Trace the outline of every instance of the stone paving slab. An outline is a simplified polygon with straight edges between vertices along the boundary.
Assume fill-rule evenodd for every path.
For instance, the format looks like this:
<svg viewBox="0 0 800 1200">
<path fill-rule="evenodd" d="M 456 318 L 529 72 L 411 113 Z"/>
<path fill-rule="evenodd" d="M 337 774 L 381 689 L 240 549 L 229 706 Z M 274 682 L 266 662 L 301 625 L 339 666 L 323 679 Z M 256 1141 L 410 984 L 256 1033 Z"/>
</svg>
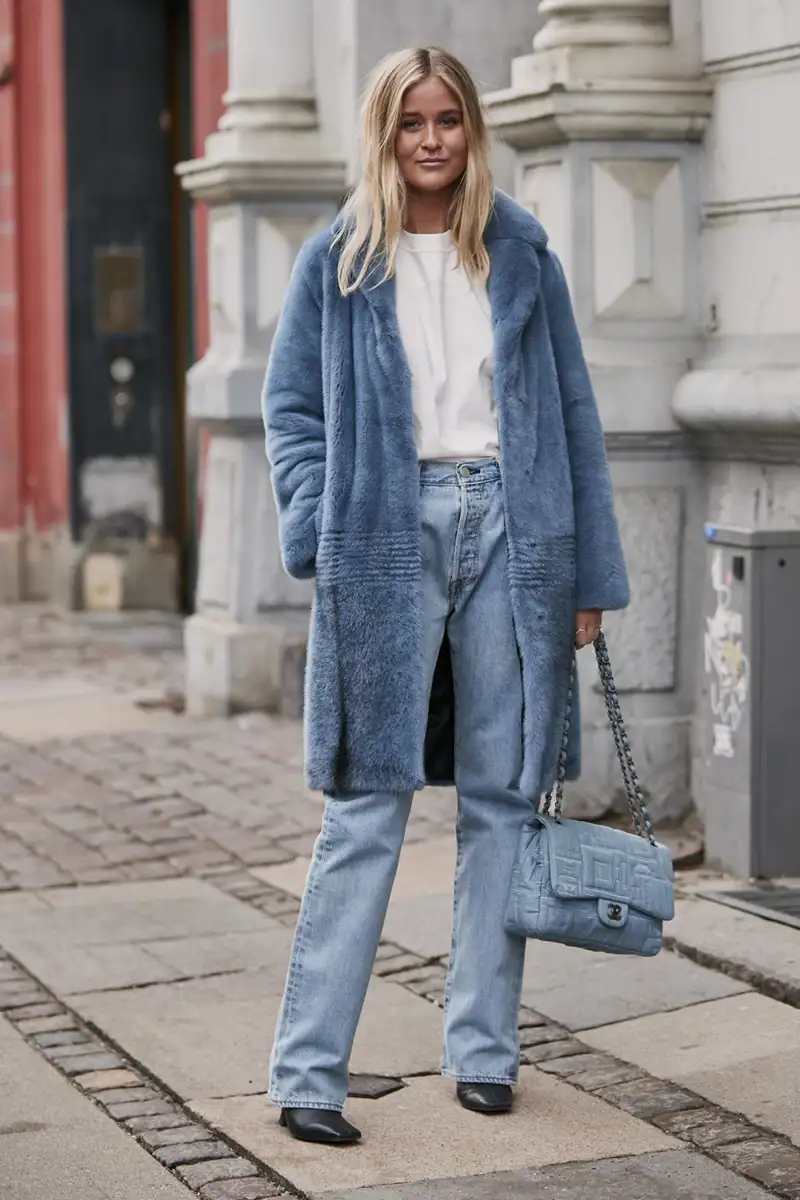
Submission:
<svg viewBox="0 0 800 1200">
<path fill-rule="evenodd" d="M 425 958 L 435 958 L 448 956 L 451 948 L 453 899 L 451 894 L 425 895 L 410 899 L 391 902 L 383 929 L 383 938 Z"/>
<path fill-rule="evenodd" d="M 63 675 L 52 679 L 33 679 L 5 678 L 0 679 L 0 712 L 7 705 L 15 708 L 25 704 L 57 700 L 71 701 L 75 697 L 106 695 L 105 689 L 80 676 Z"/>
<path fill-rule="evenodd" d="M 208 936 L 171 939 L 143 943 L 141 947 L 154 959 L 183 977 L 199 977 L 207 975 L 259 970 L 269 966 L 275 956 L 275 940 L 265 934 L 276 930 L 284 931 L 284 925 L 264 915 L 264 929 L 250 932 L 231 932 Z"/>
<path fill-rule="evenodd" d="M 747 985 L 666 952 L 650 959 L 599 954 L 561 945 L 532 941 L 528 943 L 522 998 L 524 1003 L 572 1030 L 591 1028 L 745 992 Z"/>
<path fill-rule="evenodd" d="M 92 952 L 76 955 L 71 963 L 66 948 L 120 946 L 132 943 L 229 932 L 269 930 L 273 925 L 267 918 L 200 880 L 181 879 L 155 883 L 108 885 L 83 889 L 64 889 L 47 911 L 20 914 L 14 903 L 7 912 L 5 898 L 0 898 L 0 943 L 57 992 L 86 991 L 96 986 L 97 961 Z M 124 976 L 116 987 L 163 979 L 165 966 L 153 958 L 150 979 L 144 978 L 144 951 L 116 963 Z M 105 987 L 115 987 L 113 976 Z M 49 893 L 41 893 L 39 898 L 45 900 Z"/>
<path fill-rule="evenodd" d="M 50 908 L 44 898 L 32 892 L 19 891 L 0 895 L 0 921 L 7 922 L 29 915 L 47 913 Z"/>
<path fill-rule="evenodd" d="M 754 1122 L 789 1138 L 800 1148 L 800 1050 L 795 1049 L 764 1056 L 724 1070 L 689 1072 L 680 1079 L 682 1084 L 727 1109 L 745 1114 Z"/>
<path fill-rule="evenodd" d="M 406 842 L 403 847 L 392 893 L 392 903 L 414 899 L 420 896 L 452 894 L 456 854 L 455 834 L 416 842 Z M 267 883 L 298 897 L 302 896 L 310 860 L 307 856 L 282 865 L 255 869 L 253 873 Z"/>
<path fill-rule="evenodd" d="M 264 934 L 272 948 L 271 963 L 262 970 L 139 989 L 72 996 L 70 1003 L 180 1095 L 199 1097 L 233 1096 L 266 1091 L 268 1076 L 268 1062 L 291 942 L 290 929 Z M 442 1015 L 439 1009 L 405 989 L 376 977 L 372 980 L 359 1027 L 351 1064 L 353 1071 L 392 1076 L 439 1070 L 441 1056 Z"/>
<path fill-rule="evenodd" d="M 26 912 L 14 894 L 0 898 L 0 942 L 29 970 L 60 996 L 103 990 L 113 990 L 171 981 L 189 975 L 261 967 L 272 953 L 264 939 L 269 932 L 282 928 L 275 920 L 240 903 L 200 880 L 178 879 L 150 883 L 102 885 L 96 887 L 52 889 L 36 895 L 28 894 L 35 904 Z M 245 941 L 230 943 L 225 938 L 245 937 Z"/>
<path fill-rule="evenodd" d="M 514 1115 L 493 1119 L 489 1128 L 486 1117 L 465 1111 L 455 1100 L 453 1082 L 434 1076 L 410 1080 L 408 1087 L 379 1100 L 352 1100 L 346 1112 L 361 1129 L 365 1138 L 360 1145 L 335 1154 L 293 1140 L 277 1125 L 277 1113 L 264 1096 L 238 1097 L 226 1100 L 192 1101 L 192 1108 L 302 1190 L 320 1196 L 348 1189 L 430 1179 L 483 1175 L 501 1169 L 517 1169 L 671 1149 L 678 1144 L 659 1131 L 532 1068 L 523 1068 Z"/>
<path fill-rule="evenodd" d="M 51 931 L 41 936 L 2 936 L 3 945 L 34 975 L 61 997 L 72 993 L 132 987 L 174 980 L 181 977 L 183 973 L 152 955 L 143 947 L 133 944 L 107 945 L 83 945 Z"/>
<path fill-rule="evenodd" d="M 582 1041 L 635 1063 L 655 1076 L 669 1079 L 800 1143 L 800 1090 L 796 1081 L 800 1078 L 800 1011 L 757 994 L 745 994 L 585 1032 Z"/>
<path fill-rule="evenodd" d="M 99 690 L 82 695 L 78 694 L 67 697 L 55 695 L 48 698 L 29 699 L 14 705 L 0 704 L 0 733 L 17 741 L 31 744 L 48 741 L 54 737 L 69 738 L 95 733 L 106 733 L 134 729 L 171 728 L 176 726 L 176 718 L 161 711 L 155 712 L 139 707 L 123 696 Z"/>
<path fill-rule="evenodd" d="M 505 1200 L 604 1200 L 763 1200 L 769 1193 L 696 1154 L 678 1150 L 621 1159 L 606 1159 L 592 1164 L 575 1164 L 476 1176 L 471 1179 L 452 1179 L 334 1192 L 320 1192 L 328 1200 L 486 1200 L 490 1197 Z"/>
<path fill-rule="evenodd" d="M 4 1200 L 148 1200 L 189 1200 L 192 1194 L 88 1100 L 82 1096 L 18 1036 L 8 1023 L 0 1018 L 0 1194 Z"/>
<path fill-rule="evenodd" d="M 413 899 L 419 896 L 436 895 L 452 895 L 457 851 L 455 831 L 444 836 L 432 838 L 424 842 L 406 843 L 402 850 L 392 898 L 399 901 Z"/>
<path fill-rule="evenodd" d="M 261 880 L 289 894 L 299 898 L 303 895 L 306 879 L 311 860 L 308 856 L 299 856 L 288 862 L 272 866 L 254 867 L 251 872 L 255 876 Z"/>
<path fill-rule="evenodd" d="M 694 896 L 677 900 L 675 919 L 665 927 L 666 934 L 687 950 L 710 958 L 711 964 L 734 964 L 756 983 L 763 979 L 779 981 L 796 994 L 800 994 L 800 930 Z M 709 890 L 732 890 L 733 885 L 727 880 Z"/>
<path fill-rule="evenodd" d="M 176 901 L 208 902 L 216 897 L 217 890 L 201 879 L 183 878 L 174 878 L 140 882 L 122 882 L 79 887 L 68 887 L 48 889 L 35 894 L 39 904 L 51 909 L 67 909 L 104 907 L 112 905 L 130 905 L 145 901 L 169 904 Z M 0 922 L 6 904 L 14 901 L 12 896 L 0 898 Z"/>
<path fill-rule="evenodd" d="M 372 978 L 356 1036 L 350 1065 L 353 1072 L 394 1077 L 401 1077 L 424 1072 L 439 1072 L 441 1063 L 443 1035 L 443 1015 L 439 1008 L 397 984 L 374 977 Z"/>
<path fill-rule="evenodd" d="M 451 944 L 453 874 L 455 866 L 456 845 L 454 835 L 404 845 L 383 932 L 383 937 L 425 958 L 432 958 L 448 955 Z M 298 858 L 291 862 L 273 867 L 255 869 L 253 873 L 262 880 L 295 896 L 302 897 L 310 859 Z"/>
</svg>

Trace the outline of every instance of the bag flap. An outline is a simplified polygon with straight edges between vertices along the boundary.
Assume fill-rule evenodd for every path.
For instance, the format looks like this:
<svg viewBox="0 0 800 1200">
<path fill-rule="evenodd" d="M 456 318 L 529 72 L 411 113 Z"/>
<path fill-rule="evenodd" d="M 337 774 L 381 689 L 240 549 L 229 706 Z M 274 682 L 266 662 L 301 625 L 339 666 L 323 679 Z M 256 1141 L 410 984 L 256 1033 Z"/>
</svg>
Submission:
<svg viewBox="0 0 800 1200">
<path fill-rule="evenodd" d="M 537 815 L 548 845 L 552 892 L 564 899 L 604 899 L 619 902 L 659 920 L 671 920 L 674 915 L 673 869 L 669 851 L 659 844 L 653 846 L 643 838 L 620 830 L 565 818 L 558 822 L 549 816 Z"/>
</svg>

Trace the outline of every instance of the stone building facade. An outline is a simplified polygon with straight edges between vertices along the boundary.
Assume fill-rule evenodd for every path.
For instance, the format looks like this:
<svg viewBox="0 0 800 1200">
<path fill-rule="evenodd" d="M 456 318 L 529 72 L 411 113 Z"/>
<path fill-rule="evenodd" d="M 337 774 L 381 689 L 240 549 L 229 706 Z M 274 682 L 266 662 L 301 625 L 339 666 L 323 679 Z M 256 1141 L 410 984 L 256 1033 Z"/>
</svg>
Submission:
<svg viewBox="0 0 800 1200">
<path fill-rule="evenodd" d="M 486 88 L 486 105 L 498 137 L 497 180 L 542 219 L 566 268 L 602 413 L 633 584 L 631 609 L 608 619 L 608 634 L 634 742 L 656 814 L 678 817 L 691 802 L 699 707 L 703 702 L 703 597 L 708 569 L 702 530 L 706 521 L 752 529 L 800 527 L 800 157 L 793 125 L 800 107 L 800 7 L 792 0 L 507 0 L 396 4 L 381 0 L 228 0 L 229 80 L 225 114 L 201 157 L 180 167 L 184 187 L 209 206 L 210 338 L 208 351 L 189 373 L 188 408 L 210 433 L 196 609 L 186 628 L 188 704 L 196 714 L 255 706 L 296 709 L 310 589 L 282 576 L 260 423 L 259 394 L 269 339 L 299 242 L 331 218 L 354 170 L 354 134 L 361 77 L 381 53 L 406 43 L 440 42 L 465 58 Z M 573 801 L 587 815 L 605 810 L 616 789 L 615 766 L 590 659 L 583 657 L 586 769 Z"/>
</svg>

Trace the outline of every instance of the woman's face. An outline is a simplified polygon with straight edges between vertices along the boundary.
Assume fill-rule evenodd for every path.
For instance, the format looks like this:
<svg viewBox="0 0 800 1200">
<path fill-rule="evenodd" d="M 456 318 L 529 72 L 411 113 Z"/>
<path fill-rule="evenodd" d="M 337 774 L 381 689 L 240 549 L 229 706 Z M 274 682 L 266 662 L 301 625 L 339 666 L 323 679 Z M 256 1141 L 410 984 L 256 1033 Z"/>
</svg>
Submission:
<svg viewBox="0 0 800 1200">
<path fill-rule="evenodd" d="M 452 187 L 466 169 L 468 151 L 462 111 L 458 100 L 442 80 L 434 75 L 409 88 L 404 97 L 399 130 L 396 137 L 395 151 L 400 170 L 407 185 L 411 190 L 433 192 Z"/>
</svg>

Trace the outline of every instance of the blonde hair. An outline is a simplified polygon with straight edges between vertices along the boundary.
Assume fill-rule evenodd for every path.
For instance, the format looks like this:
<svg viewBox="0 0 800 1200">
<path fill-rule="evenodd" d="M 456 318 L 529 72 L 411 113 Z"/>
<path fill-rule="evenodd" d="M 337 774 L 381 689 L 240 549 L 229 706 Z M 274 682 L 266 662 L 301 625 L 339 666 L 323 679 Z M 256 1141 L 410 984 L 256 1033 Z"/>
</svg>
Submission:
<svg viewBox="0 0 800 1200">
<path fill-rule="evenodd" d="M 489 137 L 478 89 L 467 68 L 452 55 L 438 48 L 406 49 L 387 56 L 378 64 L 367 82 L 362 99 L 360 145 L 363 174 L 343 207 L 341 227 L 335 240 L 342 245 L 337 279 L 343 296 L 360 287 L 377 262 L 386 265 L 382 281 L 393 275 L 399 238 L 405 214 L 406 187 L 395 156 L 395 141 L 401 120 L 403 99 L 408 89 L 431 76 L 436 76 L 455 94 L 461 106 L 468 151 L 467 166 L 456 187 L 450 213 L 450 228 L 460 264 L 470 276 L 485 280 L 489 272 L 489 256 L 482 237 L 493 207 L 494 194 L 489 161 Z"/>
</svg>

